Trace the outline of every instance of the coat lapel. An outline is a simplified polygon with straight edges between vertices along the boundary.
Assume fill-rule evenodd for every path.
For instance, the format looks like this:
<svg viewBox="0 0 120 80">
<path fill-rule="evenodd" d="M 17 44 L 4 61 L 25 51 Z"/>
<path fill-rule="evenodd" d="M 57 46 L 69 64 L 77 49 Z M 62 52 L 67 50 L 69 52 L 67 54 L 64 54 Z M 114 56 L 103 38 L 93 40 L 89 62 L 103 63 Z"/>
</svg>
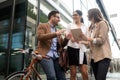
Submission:
<svg viewBox="0 0 120 80">
<path fill-rule="evenodd" d="M 98 24 L 96 25 L 95 26 L 93 34 L 93 38 L 94 37 L 97 35 L 98 29 Z"/>
<path fill-rule="evenodd" d="M 51 30 L 49 22 L 47 25 L 47 29 L 50 34 L 51 32 Z"/>
</svg>

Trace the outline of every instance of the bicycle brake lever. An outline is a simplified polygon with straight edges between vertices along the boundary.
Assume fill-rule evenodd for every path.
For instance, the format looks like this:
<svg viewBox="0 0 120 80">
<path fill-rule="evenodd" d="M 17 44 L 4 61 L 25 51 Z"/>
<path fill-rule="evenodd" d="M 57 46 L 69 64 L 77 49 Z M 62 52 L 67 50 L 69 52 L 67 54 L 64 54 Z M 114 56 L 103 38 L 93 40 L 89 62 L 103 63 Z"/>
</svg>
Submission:
<svg viewBox="0 0 120 80">
<path fill-rule="evenodd" d="M 32 54 L 31 54 L 33 59 L 36 59 L 37 57 L 37 56 L 33 51 Z"/>
</svg>

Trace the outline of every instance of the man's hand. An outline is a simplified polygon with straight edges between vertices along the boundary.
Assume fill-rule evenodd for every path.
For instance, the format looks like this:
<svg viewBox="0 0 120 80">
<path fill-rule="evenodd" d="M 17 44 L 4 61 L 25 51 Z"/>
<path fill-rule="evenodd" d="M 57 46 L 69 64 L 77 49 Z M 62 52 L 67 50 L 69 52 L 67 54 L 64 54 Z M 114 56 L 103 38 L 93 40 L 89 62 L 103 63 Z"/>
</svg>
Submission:
<svg viewBox="0 0 120 80">
<path fill-rule="evenodd" d="M 59 30 L 56 32 L 57 36 L 59 36 L 65 32 L 65 29 L 61 29 L 63 30 Z"/>
<path fill-rule="evenodd" d="M 36 54 L 36 58 L 39 60 L 42 60 L 43 58 L 48 59 L 50 59 L 50 57 L 43 55 L 38 54 L 37 56 Z"/>
</svg>

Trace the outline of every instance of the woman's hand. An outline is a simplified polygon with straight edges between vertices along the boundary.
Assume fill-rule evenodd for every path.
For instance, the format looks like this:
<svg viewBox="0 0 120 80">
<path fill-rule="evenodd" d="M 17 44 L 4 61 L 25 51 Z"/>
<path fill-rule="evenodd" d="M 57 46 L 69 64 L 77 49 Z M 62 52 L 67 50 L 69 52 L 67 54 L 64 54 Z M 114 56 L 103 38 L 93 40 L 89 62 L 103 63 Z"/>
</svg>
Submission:
<svg viewBox="0 0 120 80">
<path fill-rule="evenodd" d="M 83 44 L 88 45 L 89 43 L 89 41 L 79 41 L 80 44 Z"/>
<path fill-rule="evenodd" d="M 66 37 L 67 39 L 71 39 L 72 38 L 72 34 L 67 34 Z"/>
<path fill-rule="evenodd" d="M 76 42 L 73 36 L 70 40 L 72 41 L 70 42 Z"/>
<path fill-rule="evenodd" d="M 93 42 L 93 38 L 90 38 L 89 36 L 88 41 Z"/>
<path fill-rule="evenodd" d="M 71 35 L 70 33 L 66 35 L 66 38 L 71 40 L 71 42 L 76 42 L 73 36 L 72 37 L 72 33 Z"/>
</svg>

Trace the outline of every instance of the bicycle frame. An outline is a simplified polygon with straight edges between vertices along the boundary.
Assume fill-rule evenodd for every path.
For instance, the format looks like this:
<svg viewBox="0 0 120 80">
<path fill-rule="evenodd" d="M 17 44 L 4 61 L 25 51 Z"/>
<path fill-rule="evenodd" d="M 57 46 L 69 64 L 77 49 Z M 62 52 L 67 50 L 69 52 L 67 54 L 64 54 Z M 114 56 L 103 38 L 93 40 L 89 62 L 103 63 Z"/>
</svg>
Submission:
<svg viewBox="0 0 120 80">
<path fill-rule="evenodd" d="M 35 68 L 34 67 L 34 63 L 35 63 L 39 60 L 35 59 L 32 59 L 30 64 L 29 67 L 24 71 L 27 73 L 25 79 L 26 80 L 28 80 L 30 76 L 32 71 L 35 72 L 36 76 L 40 79 L 38 80 L 42 80 L 39 74 Z M 23 76 L 21 79 L 22 80 Z"/>
</svg>

